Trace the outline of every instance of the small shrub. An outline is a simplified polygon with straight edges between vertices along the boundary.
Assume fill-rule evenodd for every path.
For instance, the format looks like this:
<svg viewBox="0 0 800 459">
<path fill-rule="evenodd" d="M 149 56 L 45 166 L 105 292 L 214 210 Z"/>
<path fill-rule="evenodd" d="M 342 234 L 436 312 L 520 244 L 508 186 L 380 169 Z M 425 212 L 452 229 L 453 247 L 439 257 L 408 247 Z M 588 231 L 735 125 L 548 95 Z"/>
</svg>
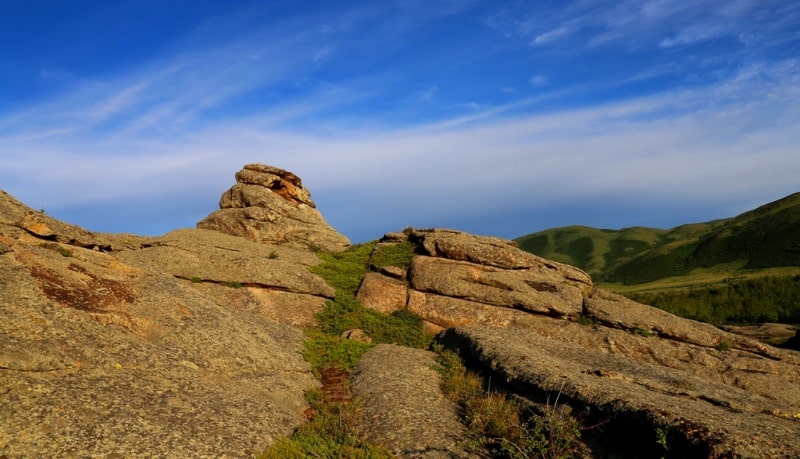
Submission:
<svg viewBox="0 0 800 459">
<path fill-rule="evenodd" d="M 259 459 L 274 459 L 318 457 L 323 458 L 384 459 L 393 457 L 389 451 L 385 448 L 360 442 L 356 431 L 353 427 L 356 421 L 357 413 L 357 406 L 351 403 L 332 403 L 326 400 L 319 390 L 307 393 L 307 400 L 314 414 L 310 421 L 300 426 L 290 438 L 283 438 L 265 452 L 258 456 Z"/>
<path fill-rule="evenodd" d="M 524 459 L 537 457 L 545 459 L 567 458 L 576 456 L 580 446 L 581 423 L 570 414 L 568 407 L 559 405 L 557 400 L 552 405 L 548 403 L 542 415 L 531 413 L 526 417 L 518 403 L 508 400 L 503 393 L 484 391 L 481 377 L 467 371 L 456 354 L 451 351 L 442 351 L 438 360 L 443 377 L 442 388 L 445 395 L 461 407 L 465 423 L 491 453 L 493 457 Z"/>
<path fill-rule="evenodd" d="M 578 324 L 586 326 L 590 326 L 596 324 L 595 320 L 591 317 L 583 315 L 580 315 L 577 320 Z"/>
<path fill-rule="evenodd" d="M 637 328 L 633 328 L 628 330 L 635 335 L 646 337 L 652 337 L 657 335 L 657 333 L 651 330 L 646 330 Z"/>
<path fill-rule="evenodd" d="M 345 370 L 354 368 L 360 357 L 372 346 L 358 341 L 345 339 L 335 335 L 328 334 L 318 330 L 308 330 L 306 333 L 308 338 L 304 343 L 305 348 L 304 357 L 311 365 L 318 377 L 319 375 L 319 370 L 325 368 L 337 368 Z"/>
<path fill-rule="evenodd" d="M 269 259 L 277 259 L 279 256 L 277 252 L 276 251 L 272 251 L 268 256 Z"/>
<path fill-rule="evenodd" d="M 343 252 L 332 254 L 327 254 L 321 253 L 317 255 L 325 262 L 310 268 L 311 272 L 320 275 L 328 283 L 332 286 L 337 289 L 337 296 L 346 293 L 354 296 L 367 270 L 366 266 L 371 252 L 376 244 L 372 243 L 362 244 L 352 246 Z"/>
<path fill-rule="evenodd" d="M 520 427 L 520 410 L 518 406 L 509 400 L 502 394 L 490 392 L 480 396 L 468 398 L 465 403 L 467 425 L 472 430 L 478 432 L 491 439 L 517 439 L 521 436 Z"/>
<path fill-rule="evenodd" d="M 228 282 L 226 285 L 229 287 L 233 288 L 238 289 L 242 287 L 242 285 L 241 283 L 236 281 L 231 281 L 233 282 Z"/>
<path fill-rule="evenodd" d="M 716 348 L 717 350 L 722 351 L 726 351 L 730 349 L 731 347 L 731 343 L 727 341 L 722 341 L 718 343 L 717 342 Z"/>
<path fill-rule="evenodd" d="M 190 279 L 190 281 L 193 283 L 199 283 L 203 282 L 203 279 L 200 277 L 195 276 Z"/>
<path fill-rule="evenodd" d="M 59 246 L 58 251 L 63 257 L 73 257 L 73 253 L 70 249 L 62 247 L 60 247 Z"/>
</svg>

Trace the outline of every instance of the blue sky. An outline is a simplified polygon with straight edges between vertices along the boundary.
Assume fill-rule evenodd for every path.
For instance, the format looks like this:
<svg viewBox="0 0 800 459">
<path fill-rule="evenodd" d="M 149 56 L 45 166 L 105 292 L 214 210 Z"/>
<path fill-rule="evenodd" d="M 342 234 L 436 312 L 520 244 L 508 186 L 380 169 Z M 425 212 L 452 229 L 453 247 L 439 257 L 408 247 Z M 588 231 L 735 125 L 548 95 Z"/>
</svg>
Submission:
<svg viewBox="0 0 800 459">
<path fill-rule="evenodd" d="M 248 162 L 262 162 L 287 169 L 301 176 L 326 219 L 356 243 L 407 227 L 447 227 L 510 238 L 547 228 L 575 224 L 612 228 L 639 226 L 667 227 L 731 216 L 800 190 L 800 2 L 763 0 L 513 1 L 430 0 L 340 1 L 96 1 L 0 0 L 0 187 L 34 208 L 91 230 L 155 235 L 194 224 L 216 209 L 220 194 L 234 183 L 233 174 Z"/>
</svg>

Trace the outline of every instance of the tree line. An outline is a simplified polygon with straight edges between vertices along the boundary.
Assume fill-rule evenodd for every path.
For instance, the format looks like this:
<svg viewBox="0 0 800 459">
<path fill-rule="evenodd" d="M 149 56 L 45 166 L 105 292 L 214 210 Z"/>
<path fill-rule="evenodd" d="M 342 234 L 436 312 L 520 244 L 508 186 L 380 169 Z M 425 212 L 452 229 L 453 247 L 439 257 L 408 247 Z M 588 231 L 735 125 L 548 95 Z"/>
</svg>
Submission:
<svg viewBox="0 0 800 459">
<path fill-rule="evenodd" d="M 652 292 L 627 293 L 627 296 L 635 301 L 657 307 L 679 316 L 718 325 L 739 324 L 755 324 L 769 322 L 800 324 L 800 275 L 792 276 L 768 277 L 740 280 L 730 279 L 721 284 L 698 288 Z"/>
</svg>

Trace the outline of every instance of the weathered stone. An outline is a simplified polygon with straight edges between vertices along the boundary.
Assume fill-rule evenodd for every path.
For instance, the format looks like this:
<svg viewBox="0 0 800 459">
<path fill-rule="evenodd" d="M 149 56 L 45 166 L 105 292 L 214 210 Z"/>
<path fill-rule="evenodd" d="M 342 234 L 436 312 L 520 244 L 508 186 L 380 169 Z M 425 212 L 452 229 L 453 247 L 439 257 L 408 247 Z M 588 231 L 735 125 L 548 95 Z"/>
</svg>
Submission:
<svg viewBox="0 0 800 459">
<path fill-rule="evenodd" d="M 435 368 L 437 354 L 427 351 L 380 343 L 362 357 L 352 378 L 351 387 L 354 397 L 361 407 L 361 431 L 366 440 L 387 446 L 399 458 L 457 458 L 480 457 L 464 451 L 464 444 L 468 437 L 468 433 L 464 425 L 459 422 L 456 406 L 445 397 L 439 389 L 441 378 Z"/>
<path fill-rule="evenodd" d="M 180 229 L 150 240 L 148 246 L 137 250 L 124 250 L 119 255 L 120 259 L 133 265 L 150 267 L 182 279 L 213 283 L 225 287 L 253 286 L 271 290 L 304 294 L 333 299 L 334 289 L 325 283 L 322 278 L 310 272 L 307 268 L 322 262 L 317 256 L 307 251 L 262 243 L 258 244 L 245 239 L 202 229 Z"/>
<path fill-rule="evenodd" d="M 681 342 L 689 343 L 709 347 L 732 347 L 756 353 L 773 358 L 781 358 L 775 353 L 779 350 L 743 336 L 725 332 L 711 325 L 681 318 L 660 309 L 634 302 L 620 295 L 598 290 L 589 298 L 585 302 L 585 313 L 587 317 L 612 327 L 628 330 L 633 330 L 656 333 L 660 336 Z"/>
<path fill-rule="evenodd" d="M 559 276 L 577 285 L 586 297 L 592 291 L 592 282 L 590 276 L 578 268 L 544 259 L 527 252 L 518 249 L 515 242 L 488 236 L 477 236 L 457 231 L 440 229 L 416 230 L 412 232 L 410 239 L 417 242 L 429 256 L 469 262 L 481 265 L 507 269 L 521 269 L 534 270 L 546 277 L 552 277 L 553 271 Z"/>
<path fill-rule="evenodd" d="M 5 192 L 0 189 L 0 233 L 16 240 L 22 240 L 32 243 L 54 242 L 102 251 L 109 251 L 113 250 L 111 239 L 106 235 L 91 232 L 77 226 L 68 224 L 55 219 L 40 211 L 35 211 L 26 206 Z"/>
<path fill-rule="evenodd" d="M 242 247 L 239 243 L 213 251 L 202 235 L 194 246 L 191 242 L 198 230 L 162 238 L 93 235 L 39 214 L 34 216 L 52 231 L 32 230 L 22 217 L 34 213 L 3 193 L 0 197 L 0 239 L 11 249 L 0 255 L 0 456 L 15 457 L 53 456 L 66 457 L 252 457 L 304 422 L 304 391 L 320 386 L 301 355 L 304 336 L 300 331 L 203 291 L 206 286 L 238 293 L 245 290 L 175 278 L 179 264 L 191 270 L 216 261 L 229 265 Z M 258 253 L 258 244 L 230 236 L 229 240 L 250 244 L 248 251 Z M 292 254 L 285 247 L 279 250 L 287 267 Z M 95 251 L 96 245 L 121 247 L 113 252 Z M 134 256 L 140 250 L 152 250 L 152 258 Z M 218 267 L 199 272 L 217 272 Z"/>
<path fill-rule="evenodd" d="M 220 210 L 214 212 L 197 224 L 198 228 L 209 229 L 232 235 L 245 237 L 254 241 L 285 245 L 297 248 L 337 252 L 349 247 L 349 240 L 331 227 L 317 210 L 308 190 L 303 187 L 299 178 L 290 172 L 262 164 L 249 164 L 236 174 L 237 183 L 224 193 L 220 199 Z"/>
<path fill-rule="evenodd" d="M 517 318 L 530 316 L 529 314 L 521 311 L 460 299 L 415 291 L 410 291 L 407 309 L 425 320 L 441 328 L 446 328 L 477 324 L 502 327 L 514 324 Z"/>
<path fill-rule="evenodd" d="M 582 310 L 583 294 L 579 288 L 556 273 L 536 272 L 521 269 L 509 270 L 466 262 L 417 255 L 412 261 L 409 271 L 409 279 L 411 287 L 419 291 L 438 294 L 503 307 L 526 310 L 537 313 L 558 316 L 579 316 Z"/>
<path fill-rule="evenodd" d="M 739 380 L 725 381 L 711 380 L 694 371 L 706 362 L 696 359 L 694 366 L 677 368 L 666 362 L 648 362 L 602 348 L 587 346 L 578 340 L 564 339 L 567 333 L 552 337 L 527 330 L 475 326 L 447 330 L 441 341 L 491 373 L 493 380 L 507 384 L 525 397 L 540 398 L 546 393 L 558 393 L 562 403 L 575 403 L 605 414 L 603 421 L 615 430 L 626 432 L 627 441 L 637 441 L 637 437 L 653 436 L 657 429 L 670 434 L 666 437 L 670 453 L 683 457 L 797 457 L 800 453 L 800 443 L 796 442 L 800 426 L 794 416 L 800 414 L 798 363 L 778 362 L 737 351 L 729 354 L 684 344 L 689 353 L 705 354 L 723 360 L 725 365 L 750 365 L 749 372 L 758 367 L 769 374 L 772 390 L 768 393 L 758 393 L 750 387 L 743 391 Z M 628 333 L 634 340 L 649 341 L 647 348 L 651 349 L 657 344 L 670 345 L 668 340 L 638 336 Z M 560 322 L 573 333 L 583 326 L 553 319 L 541 318 L 551 323 Z M 619 336 L 625 333 L 619 330 L 605 329 Z"/>
<path fill-rule="evenodd" d="M 399 242 L 408 240 L 408 235 L 403 232 L 391 232 L 389 233 L 385 233 L 383 237 L 380 240 L 380 242 Z"/>
<path fill-rule="evenodd" d="M 403 282 L 374 272 L 370 272 L 365 275 L 357 294 L 357 299 L 366 307 L 388 314 L 401 309 L 405 309 L 407 300 L 408 288 Z"/>
</svg>

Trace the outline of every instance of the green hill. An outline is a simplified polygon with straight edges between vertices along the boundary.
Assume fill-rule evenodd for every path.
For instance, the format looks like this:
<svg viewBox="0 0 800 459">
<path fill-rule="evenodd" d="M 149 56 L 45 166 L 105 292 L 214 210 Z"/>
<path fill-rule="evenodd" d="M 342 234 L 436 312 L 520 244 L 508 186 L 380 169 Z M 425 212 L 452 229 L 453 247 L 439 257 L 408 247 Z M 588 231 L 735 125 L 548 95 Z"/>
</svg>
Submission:
<svg viewBox="0 0 800 459">
<path fill-rule="evenodd" d="M 750 324 L 766 322 L 800 323 L 800 192 L 729 219 L 684 225 L 668 230 L 638 227 L 612 230 L 575 226 L 551 229 L 515 239 L 521 248 L 540 256 L 580 267 L 589 273 L 600 287 L 623 294 L 637 301 L 653 305 L 681 316 L 716 324 Z"/>
<path fill-rule="evenodd" d="M 584 269 L 598 281 L 628 285 L 644 284 L 675 276 L 689 276 L 713 269 L 720 273 L 735 274 L 747 271 L 790 266 L 800 267 L 800 193 L 796 193 L 733 218 L 679 226 L 668 230 L 639 227 L 611 230 L 574 226 L 551 229 L 520 237 L 516 241 L 522 249 L 550 259 L 570 264 Z"/>
</svg>

